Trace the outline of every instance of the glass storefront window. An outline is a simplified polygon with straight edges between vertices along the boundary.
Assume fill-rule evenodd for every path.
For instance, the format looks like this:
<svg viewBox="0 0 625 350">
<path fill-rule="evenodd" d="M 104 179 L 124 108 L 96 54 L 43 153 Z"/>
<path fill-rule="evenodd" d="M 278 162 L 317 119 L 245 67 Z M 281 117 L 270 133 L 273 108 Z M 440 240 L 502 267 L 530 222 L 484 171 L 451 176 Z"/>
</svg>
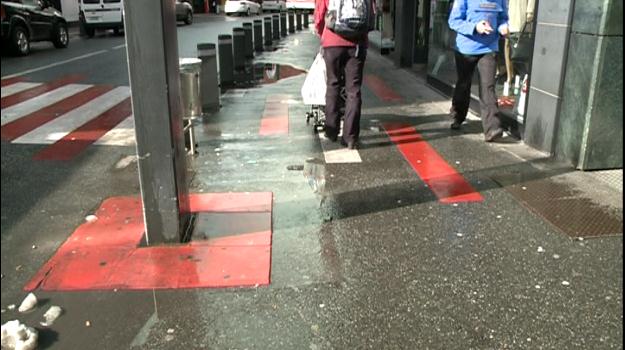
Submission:
<svg viewBox="0 0 625 350">
<path fill-rule="evenodd" d="M 502 114 L 523 123 L 526 98 L 524 92 L 528 87 L 523 88 L 524 82 L 529 82 L 529 77 L 534 37 L 535 0 L 508 0 L 508 14 L 510 18 L 510 37 L 500 39 L 498 62 L 496 91 L 499 98 L 499 107 Z M 431 0 L 430 35 L 428 62 L 428 75 L 441 83 L 453 88 L 457 77 L 454 57 L 456 33 L 450 29 L 448 23 L 449 14 L 453 5 L 453 0 Z M 473 81 L 472 94 L 477 101 L 479 94 L 477 69 Z"/>
</svg>

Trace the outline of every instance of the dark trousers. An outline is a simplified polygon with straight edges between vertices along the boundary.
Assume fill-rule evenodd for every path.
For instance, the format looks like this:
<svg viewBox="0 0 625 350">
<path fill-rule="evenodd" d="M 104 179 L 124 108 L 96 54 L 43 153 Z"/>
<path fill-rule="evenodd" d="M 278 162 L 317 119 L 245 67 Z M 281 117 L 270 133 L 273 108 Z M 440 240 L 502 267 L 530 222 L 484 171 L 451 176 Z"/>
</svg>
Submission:
<svg viewBox="0 0 625 350">
<path fill-rule="evenodd" d="M 323 49 L 323 55 L 326 66 L 327 86 L 326 92 L 325 121 L 325 130 L 328 135 L 338 135 L 340 124 L 340 117 L 339 112 L 341 107 L 340 98 L 340 92 L 343 81 L 345 85 L 346 94 L 343 138 L 346 142 L 357 141 L 360 133 L 360 123 L 362 99 L 361 98 L 361 88 L 363 77 L 363 70 L 366 57 L 366 49 L 353 47 L 328 47 Z"/>
<path fill-rule="evenodd" d="M 454 119 L 461 122 L 465 120 L 469 109 L 472 79 L 476 65 L 478 69 L 480 86 L 479 92 L 480 102 L 480 110 L 483 127 L 485 133 L 496 130 L 501 128 L 501 123 L 495 90 L 496 58 L 496 54 L 472 55 L 465 55 L 456 51 L 455 56 L 456 67 L 458 78 L 453 96 L 451 112 Z"/>
</svg>

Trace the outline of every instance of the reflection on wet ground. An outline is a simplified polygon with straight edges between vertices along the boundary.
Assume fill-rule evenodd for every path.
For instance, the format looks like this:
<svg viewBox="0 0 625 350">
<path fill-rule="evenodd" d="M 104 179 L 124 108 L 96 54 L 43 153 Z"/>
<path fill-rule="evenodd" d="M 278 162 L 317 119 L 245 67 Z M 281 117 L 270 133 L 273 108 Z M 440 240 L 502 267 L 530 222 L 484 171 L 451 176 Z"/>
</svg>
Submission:
<svg viewBox="0 0 625 350">
<path fill-rule="evenodd" d="M 235 84 L 234 82 L 235 88 L 248 88 L 260 85 L 272 84 L 285 79 L 304 74 L 306 73 L 304 70 L 288 65 L 269 63 L 255 63 L 253 64 L 247 65 L 243 71 L 235 71 L 234 76 Z"/>
</svg>

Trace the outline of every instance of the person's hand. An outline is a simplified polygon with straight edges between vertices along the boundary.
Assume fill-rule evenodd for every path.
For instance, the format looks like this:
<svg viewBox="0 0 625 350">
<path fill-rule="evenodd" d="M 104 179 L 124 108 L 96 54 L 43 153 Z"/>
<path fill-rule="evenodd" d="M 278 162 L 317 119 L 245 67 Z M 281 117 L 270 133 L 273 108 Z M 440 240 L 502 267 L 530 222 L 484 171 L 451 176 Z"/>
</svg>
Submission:
<svg viewBox="0 0 625 350">
<path fill-rule="evenodd" d="M 492 33 L 493 29 L 490 24 L 490 23 L 484 20 L 479 22 L 478 22 L 476 26 L 476 31 L 480 34 L 482 34 L 487 35 Z"/>
<path fill-rule="evenodd" d="M 509 33 L 509 28 L 507 24 L 499 27 L 499 31 L 500 35 L 505 36 L 507 36 L 510 32 Z"/>
</svg>

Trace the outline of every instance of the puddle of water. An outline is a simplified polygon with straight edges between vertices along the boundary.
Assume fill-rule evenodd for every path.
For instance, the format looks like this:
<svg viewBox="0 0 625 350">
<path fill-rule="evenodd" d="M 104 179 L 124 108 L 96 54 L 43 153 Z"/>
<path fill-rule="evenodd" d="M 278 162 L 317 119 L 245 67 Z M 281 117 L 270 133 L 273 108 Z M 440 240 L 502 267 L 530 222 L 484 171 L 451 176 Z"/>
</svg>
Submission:
<svg viewBox="0 0 625 350">
<path fill-rule="evenodd" d="M 266 63 L 256 63 L 246 67 L 244 71 L 235 72 L 234 78 L 235 82 L 235 87 L 240 88 L 247 88 L 259 85 L 263 85 L 272 84 L 284 79 L 304 74 L 307 72 L 289 65 Z"/>
</svg>

